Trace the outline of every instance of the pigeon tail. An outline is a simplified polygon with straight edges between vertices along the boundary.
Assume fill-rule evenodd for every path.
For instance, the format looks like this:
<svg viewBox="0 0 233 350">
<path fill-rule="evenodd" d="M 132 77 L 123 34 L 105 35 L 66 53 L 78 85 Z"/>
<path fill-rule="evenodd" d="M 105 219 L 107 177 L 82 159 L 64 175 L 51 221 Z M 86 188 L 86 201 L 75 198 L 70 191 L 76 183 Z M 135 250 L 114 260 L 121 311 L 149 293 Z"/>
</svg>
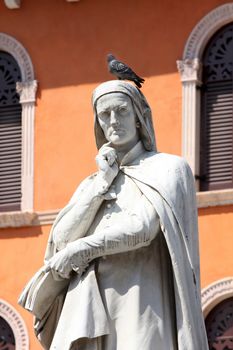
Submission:
<svg viewBox="0 0 233 350">
<path fill-rule="evenodd" d="M 140 83 L 144 83 L 145 81 L 146 80 L 142 78 L 137 75 L 136 76 L 136 81 L 137 79 Z"/>
<path fill-rule="evenodd" d="M 145 79 L 142 78 L 138 76 L 137 75 L 135 79 L 133 79 L 134 83 L 138 86 L 137 87 L 141 88 L 143 86 L 140 84 L 143 84 L 145 80 Z"/>
<path fill-rule="evenodd" d="M 133 80 L 137 87 L 140 88 L 142 87 L 141 82 L 139 82 L 139 81 L 135 79 Z"/>
</svg>

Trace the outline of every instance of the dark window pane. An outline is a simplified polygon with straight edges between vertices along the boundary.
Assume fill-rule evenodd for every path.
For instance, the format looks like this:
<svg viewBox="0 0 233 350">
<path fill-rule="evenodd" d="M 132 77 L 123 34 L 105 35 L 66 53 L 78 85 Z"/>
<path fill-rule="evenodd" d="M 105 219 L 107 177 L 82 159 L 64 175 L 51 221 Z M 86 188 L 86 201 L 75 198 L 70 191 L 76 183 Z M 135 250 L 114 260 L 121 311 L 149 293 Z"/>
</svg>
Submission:
<svg viewBox="0 0 233 350">
<path fill-rule="evenodd" d="M 203 56 L 203 79 L 202 94 L 201 117 L 201 140 L 200 163 L 200 190 L 211 190 L 229 188 L 233 188 L 233 24 L 229 24 L 216 33 L 209 42 Z"/>
<path fill-rule="evenodd" d="M 12 330 L 10 326 L 4 318 L 0 317 L 0 350 L 15 350 L 15 338 Z"/>
<path fill-rule="evenodd" d="M 22 140 L 21 105 L 19 102 L 19 97 L 16 91 L 16 82 L 21 80 L 21 74 L 18 64 L 12 56 L 6 52 L 0 51 L 0 211 L 9 211 L 20 210 L 21 196 L 21 176 Z"/>
</svg>

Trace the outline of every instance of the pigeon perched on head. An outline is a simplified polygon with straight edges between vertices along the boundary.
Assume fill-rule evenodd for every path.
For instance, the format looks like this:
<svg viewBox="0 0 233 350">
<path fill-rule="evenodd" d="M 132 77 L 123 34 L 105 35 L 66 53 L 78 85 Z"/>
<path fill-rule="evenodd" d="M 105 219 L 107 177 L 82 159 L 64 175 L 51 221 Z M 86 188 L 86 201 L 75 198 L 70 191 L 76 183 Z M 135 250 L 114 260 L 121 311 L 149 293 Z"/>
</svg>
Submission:
<svg viewBox="0 0 233 350">
<path fill-rule="evenodd" d="M 139 77 L 131 68 L 124 63 L 117 60 L 112 54 L 108 54 L 107 57 L 108 66 L 109 72 L 116 76 L 119 80 L 128 80 L 132 81 L 136 84 L 138 88 L 141 88 L 142 85 L 140 84 L 144 83 L 145 80 L 144 79 Z"/>
</svg>

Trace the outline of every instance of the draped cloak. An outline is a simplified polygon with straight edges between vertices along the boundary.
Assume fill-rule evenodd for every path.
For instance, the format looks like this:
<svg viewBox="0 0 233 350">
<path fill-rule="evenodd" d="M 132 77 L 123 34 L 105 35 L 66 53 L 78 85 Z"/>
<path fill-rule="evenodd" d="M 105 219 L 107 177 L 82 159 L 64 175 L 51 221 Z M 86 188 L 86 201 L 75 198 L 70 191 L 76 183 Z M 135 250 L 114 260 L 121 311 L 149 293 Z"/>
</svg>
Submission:
<svg viewBox="0 0 233 350">
<path fill-rule="evenodd" d="M 208 350 L 201 308 L 199 274 L 198 238 L 197 229 L 197 216 L 193 178 L 190 168 L 182 158 L 162 153 L 147 152 L 137 165 L 122 167 L 122 171 L 134 180 L 138 187 L 154 207 L 160 218 L 160 225 L 166 241 L 172 264 L 175 296 L 175 304 L 177 327 L 178 350 Z M 46 333 L 46 322 L 54 321 L 60 316 L 59 323 L 66 325 L 68 321 L 76 325 L 73 334 L 65 334 L 64 327 L 59 341 L 65 342 L 59 349 L 68 350 L 73 341 L 83 337 L 93 338 L 109 333 L 107 317 L 98 289 L 98 285 L 96 280 L 95 271 L 91 269 L 81 284 L 78 276 L 72 280 L 63 308 L 61 316 L 56 304 L 42 320 L 36 319 L 35 325 L 37 334 L 42 343 L 47 344 L 51 341 L 46 338 L 53 336 Z M 85 191 L 94 179 L 92 175 L 82 184 L 70 203 L 61 211 L 56 220 L 53 227 L 57 225 L 60 219 L 72 208 L 79 196 L 79 191 Z M 52 230 L 46 253 L 46 259 L 50 259 L 57 250 L 52 238 Z M 87 315 L 93 315 L 91 322 Z"/>
<path fill-rule="evenodd" d="M 161 153 L 154 151 L 146 151 L 132 164 L 120 166 L 120 171 L 133 180 L 139 189 L 153 206 L 159 217 L 161 230 L 163 234 L 172 265 L 176 321 L 178 350 L 208 350 L 202 312 L 201 310 L 197 217 L 195 189 L 192 172 L 185 160 L 177 156 Z M 82 277 L 74 274 L 71 279 L 66 281 L 66 285 L 60 294 L 51 302 L 46 305 L 34 305 L 28 308 L 28 297 L 32 284 L 36 283 L 37 276 L 27 285 L 20 298 L 20 304 L 34 313 L 35 317 L 35 332 L 45 349 L 55 350 L 69 350 L 74 342 L 82 338 L 94 338 L 103 336 L 109 333 L 108 317 L 100 293 L 94 266 L 92 263 Z M 80 197 L 94 184 L 96 173 L 83 181 L 75 193 L 70 202 L 59 214 L 55 221 L 51 232 L 46 251 L 45 262 L 49 260 L 58 250 L 65 248 L 69 241 L 60 242 L 58 248 L 53 238 L 53 233 L 60 221 L 79 201 Z M 88 216 L 93 218 L 97 210 L 95 200 L 90 199 L 89 203 L 83 203 L 83 217 Z M 104 194 L 106 200 L 112 198 L 112 193 L 109 191 Z M 148 134 L 145 138 L 148 142 Z"/>
</svg>

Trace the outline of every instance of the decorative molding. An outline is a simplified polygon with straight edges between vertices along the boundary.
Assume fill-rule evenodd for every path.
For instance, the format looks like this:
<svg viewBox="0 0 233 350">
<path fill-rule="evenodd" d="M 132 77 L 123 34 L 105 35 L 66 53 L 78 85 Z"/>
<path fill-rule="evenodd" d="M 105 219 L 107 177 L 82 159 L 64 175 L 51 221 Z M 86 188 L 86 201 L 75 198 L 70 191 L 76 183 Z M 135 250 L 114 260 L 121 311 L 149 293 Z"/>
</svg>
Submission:
<svg viewBox="0 0 233 350">
<path fill-rule="evenodd" d="M 36 213 L 24 212 L 9 212 L 3 213 L 5 212 L 1 213 L 0 214 L 0 228 L 14 227 L 18 227 L 29 226 L 33 225 L 33 220 L 37 217 Z"/>
<path fill-rule="evenodd" d="M 188 59 L 177 61 L 177 67 L 179 72 L 181 76 L 181 81 L 184 82 L 188 82 L 193 81 L 197 84 L 200 80 L 201 82 L 201 64 L 199 59 L 197 58 L 193 58 L 195 59 Z"/>
<path fill-rule="evenodd" d="M 10 9 L 16 9 L 20 8 L 21 2 L 21 0 L 4 0 L 6 7 Z"/>
<path fill-rule="evenodd" d="M 5 301 L 0 299 L 0 316 L 5 319 L 11 328 L 14 334 L 16 343 L 16 349 L 19 350 L 29 350 L 29 339 L 28 334 L 25 323 L 20 315 L 10 304 Z"/>
<path fill-rule="evenodd" d="M 199 159 L 200 135 L 199 137 L 200 132 L 199 128 L 200 120 L 200 91 L 196 89 L 201 85 L 200 75 L 201 65 L 199 59 L 190 60 L 177 61 L 177 65 L 181 76 L 182 86 L 182 153 L 183 157 L 187 160 L 194 174 L 199 174 Z M 198 190 L 198 183 L 197 188 Z"/>
<path fill-rule="evenodd" d="M 33 102 L 37 101 L 36 100 L 36 95 L 37 87 L 38 85 L 36 80 L 32 80 L 32 81 L 21 82 L 17 82 L 16 85 L 16 90 L 20 96 L 20 103 L 23 104 Z"/>
<path fill-rule="evenodd" d="M 20 212 L 20 211 L 0 213 L 0 228 L 20 227 L 33 226 L 39 226 L 52 225 L 56 217 L 60 210 L 58 208 L 57 210 L 53 210 L 41 212 Z"/>
<path fill-rule="evenodd" d="M 34 72 L 32 63 L 29 55 L 24 47 L 14 38 L 9 35 L 4 33 L 0 33 L 0 49 L 9 53 L 14 57 L 18 64 L 20 68 L 22 76 L 22 81 L 25 82 L 34 80 Z"/>
<path fill-rule="evenodd" d="M 33 210 L 34 186 L 34 124 L 35 104 L 37 87 L 38 85 L 36 80 L 24 82 L 16 82 L 16 89 L 20 96 L 20 102 L 22 105 L 22 184 L 22 196 L 21 207 L 22 211 L 29 210 Z"/>
<path fill-rule="evenodd" d="M 38 212 L 37 211 L 36 216 L 33 221 L 33 226 L 37 226 L 52 225 L 54 221 L 60 210 L 61 209 L 55 209 L 57 210 L 53 210 L 41 212 Z"/>
<path fill-rule="evenodd" d="M 233 20 L 233 3 L 229 3 L 220 6 L 210 12 L 197 23 L 190 35 L 185 46 L 183 56 L 183 60 L 177 61 L 177 65 L 182 84 L 182 155 L 188 162 L 194 174 L 199 176 L 199 165 L 200 161 L 199 157 L 200 145 L 200 90 L 199 88 L 202 83 L 201 74 L 202 76 L 202 68 L 201 61 L 203 52 L 207 43 L 214 33 L 223 26 Z M 198 191 L 199 188 L 199 183 L 197 180 L 196 185 Z"/>
<path fill-rule="evenodd" d="M 216 8 L 203 17 L 194 28 L 189 37 L 185 46 L 183 56 L 183 60 L 197 58 L 201 58 L 205 47 L 207 43 L 214 33 L 224 25 L 233 21 L 233 3 L 227 3 Z"/>
<path fill-rule="evenodd" d="M 233 189 L 227 189 L 225 190 L 219 190 L 202 192 L 198 192 L 197 195 L 197 204 L 198 208 L 212 207 L 216 206 L 233 205 Z"/>
<path fill-rule="evenodd" d="M 206 288 L 202 289 L 201 295 L 202 301 L 202 308 L 204 316 L 205 318 L 211 310 L 218 304 L 222 301 L 233 296 L 233 277 L 228 277 L 223 279 L 222 279 L 215 282 L 206 287 Z"/>
<path fill-rule="evenodd" d="M 21 184 L 22 190 L 21 209 L 22 211 L 29 210 L 33 210 L 34 194 L 34 112 L 35 108 L 34 103 L 29 102 L 22 105 L 22 175 Z"/>
</svg>

